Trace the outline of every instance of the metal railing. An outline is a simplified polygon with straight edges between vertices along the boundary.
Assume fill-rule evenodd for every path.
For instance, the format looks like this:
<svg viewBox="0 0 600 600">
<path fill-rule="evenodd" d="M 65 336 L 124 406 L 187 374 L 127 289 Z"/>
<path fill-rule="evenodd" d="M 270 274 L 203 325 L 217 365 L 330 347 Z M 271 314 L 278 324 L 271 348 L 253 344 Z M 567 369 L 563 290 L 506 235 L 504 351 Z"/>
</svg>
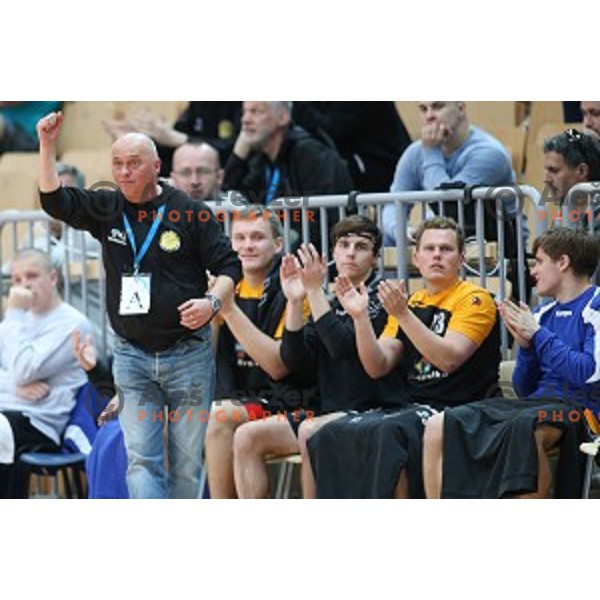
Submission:
<svg viewBox="0 0 600 600">
<path fill-rule="evenodd" d="M 556 220 L 568 227 L 578 227 L 585 221 L 587 222 L 585 226 L 590 233 L 600 230 L 600 182 L 588 182 L 577 184 L 570 189 L 565 198 L 561 211 L 557 216 Z"/>
<path fill-rule="evenodd" d="M 533 186 L 515 186 L 480 187 L 431 191 L 418 191 L 394 193 L 363 193 L 295 198 L 278 198 L 269 207 L 276 211 L 301 211 L 301 240 L 305 243 L 309 242 L 308 211 L 318 211 L 321 248 L 323 254 L 329 257 L 329 224 L 328 209 L 337 209 L 338 218 L 342 218 L 350 212 L 364 213 L 374 209 L 376 222 L 383 232 L 383 206 L 394 204 L 396 241 L 395 248 L 395 276 L 406 281 L 410 289 L 409 259 L 406 250 L 409 246 L 408 227 L 408 207 L 417 204 L 421 205 L 423 215 L 425 205 L 435 204 L 439 214 L 444 214 L 447 203 L 455 203 L 457 207 L 457 222 L 465 230 L 465 202 L 475 202 L 475 240 L 478 250 L 475 265 L 466 265 L 462 272 L 479 278 L 479 284 L 485 288 L 489 277 L 498 278 L 498 301 L 504 300 L 507 295 L 507 250 L 504 232 L 504 220 L 513 219 L 517 245 L 516 253 L 518 296 L 521 301 L 526 301 L 526 272 L 525 264 L 526 242 L 524 235 L 523 213 L 526 203 L 530 203 L 536 216 L 535 230 L 537 236 L 549 226 L 546 216 L 539 212 L 540 192 Z M 247 202 L 239 197 L 229 198 L 216 204 L 213 209 L 224 223 L 225 230 L 229 235 L 236 211 L 240 211 Z M 489 271 L 486 255 L 485 221 L 485 211 L 496 219 L 496 245 L 497 251 L 494 263 Z M 291 217 L 283 217 L 284 248 L 287 253 L 291 246 Z M 502 351 L 505 358 L 508 353 L 508 337 L 506 329 L 502 326 Z M 384 260 L 385 254 L 383 251 L 378 262 L 382 273 L 389 273 Z M 506 213 L 506 205 L 514 200 L 515 211 L 511 218 Z"/>
<path fill-rule="evenodd" d="M 324 255 L 329 256 L 330 246 L 328 231 L 330 227 L 328 209 L 335 209 L 337 220 L 353 212 L 372 215 L 383 232 L 383 206 L 394 204 L 396 220 L 396 244 L 380 254 L 379 265 L 382 274 L 406 280 L 410 286 L 411 274 L 409 267 L 408 205 L 420 204 L 423 212 L 426 204 L 435 204 L 439 214 L 444 214 L 449 202 L 456 203 L 458 224 L 465 228 L 465 203 L 474 203 L 476 258 L 464 267 L 463 274 L 478 277 L 480 286 L 485 287 L 492 276 L 498 283 L 498 300 L 503 300 L 507 294 L 507 251 L 503 225 L 507 198 L 514 198 L 517 208 L 514 218 L 516 237 L 517 277 L 519 298 L 525 301 L 525 259 L 526 241 L 523 234 L 523 209 L 526 202 L 532 203 L 536 216 L 536 235 L 547 229 L 548 221 L 541 212 L 539 191 L 531 186 L 505 186 L 394 193 L 373 193 L 277 199 L 268 207 L 283 213 L 284 251 L 289 251 L 293 244 L 291 221 L 291 211 L 301 211 L 301 241 L 309 242 L 309 210 L 318 213 L 321 248 Z M 105 307 L 105 280 L 100 258 L 87 252 L 85 237 L 75 248 L 70 244 L 62 244 L 61 256 L 65 300 L 76 305 L 78 300 L 82 311 L 95 322 L 99 331 L 99 353 L 105 358 L 109 343 L 108 323 Z M 7 246 L 5 238 L 7 230 L 12 231 L 12 239 L 8 246 L 14 254 L 19 247 L 34 244 L 36 223 L 48 223 L 51 219 L 42 211 L 13 211 L 0 211 L 0 263 L 5 266 L 7 259 L 2 252 Z M 227 199 L 211 205 L 229 236 L 235 214 L 247 203 L 231 193 Z M 486 256 L 485 215 L 486 211 L 496 219 L 496 255 L 492 258 Z M 63 225 L 62 239 L 71 239 L 72 235 L 82 234 Z M 503 355 L 507 355 L 507 334 L 503 328 L 502 345 Z M 395 260 L 393 266 L 384 258 L 395 249 Z M 53 246 L 49 231 L 45 239 L 47 251 Z M 96 272 L 90 273 L 90 261 L 93 257 L 97 265 Z M 0 280 L 0 296 L 4 293 L 3 284 Z M 95 295 L 93 303 L 91 296 L 92 290 Z"/>
</svg>

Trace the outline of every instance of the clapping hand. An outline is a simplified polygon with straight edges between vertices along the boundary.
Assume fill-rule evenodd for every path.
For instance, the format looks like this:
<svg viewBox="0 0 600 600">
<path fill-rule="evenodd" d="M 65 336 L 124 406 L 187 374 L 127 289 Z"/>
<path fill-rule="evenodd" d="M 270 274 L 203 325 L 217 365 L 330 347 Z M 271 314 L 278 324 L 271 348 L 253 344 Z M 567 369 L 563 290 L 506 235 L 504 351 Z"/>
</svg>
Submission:
<svg viewBox="0 0 600 600">
<path fill-rule="evenodd" d="M 136 113 L 129 121 L 135 130 L 150 137 L 159 144 L 170 146 L 171 136 L 173 129 L 170 123 L 163 117 L 157 115 L 147 110 L 143 110 Z"/>
<path fill-rule="evenodd" d="M 379 284 L 378 291 L 378 297 L 388 314 L 398 319 L 405 315 L 408 310 L 408 297 L 404 280 L 398 281 L 384 280 Z"/>
<path fill-rule="evenodd" d="M 283 257 L 280 269 L 280 279 L 282 289 L 287 300 L 291 302 L 302 302 L 307 294 L 301 279 L 301 267 L 297 258 L 292 255 L 287 255 Z"/>
<path fill-rule="evenodd" d="M 120 118 L 118 119 L 110 119 L 102 121 L 102 124 L 106 132 L 115 140 L 124 135 L 131 133 L 136 132 L 136 130 L 130 122 L 130 121 L 125 118 Z"/>
<path fill-rule="evenodd" d="M 297 252 L 302 266 L 300 276 L 305 289 L 308 294 L 322 289 L 327 272 L 327 263 L 325 257 L 320 257 L 313 244 L 302 244 Z"/>
<path fill-rule="evenodd" d="M 523 348 L 527 348 L 531 345 L 531 340 L 539 328 L 539 326 L 528 306 L 522 302 L 517 305 L 509 299 L 505 299 L 498 307 L 501 316 L 508 330 L 517 342 Z"/>
<path fill-rule="evenodd" d="M 357 290 L 348 277 L 344 275 L 339 275 L 336 280 L 335 292 L 340 303 L 346 312 L 354 319 L 367 314 L 369 298 L 367 289 L 363 281 Z"/>
<path fill-rule="evenodd" d="M 73 331 L 71 337 L 72 345 L 75 356 L 82 367 L 87 372 L 91 371 L 97 364 L 97 354 L 93 345 L 91 334 L 87 334 L 84 341 L 81 338 L 81 331 L 77 329 Z"/>
</svg>

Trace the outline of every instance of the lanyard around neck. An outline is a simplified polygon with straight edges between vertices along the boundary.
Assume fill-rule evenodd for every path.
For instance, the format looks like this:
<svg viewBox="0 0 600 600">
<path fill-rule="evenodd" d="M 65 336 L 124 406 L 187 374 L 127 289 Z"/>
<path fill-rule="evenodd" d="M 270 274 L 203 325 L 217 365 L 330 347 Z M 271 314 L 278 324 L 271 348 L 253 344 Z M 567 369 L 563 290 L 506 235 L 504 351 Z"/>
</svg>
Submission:
<svg viewBox="0 0 600 600">
<path fill-rule="evenodd" d="M 163 204 L 159 209 L 156 217 L 138 253 L 134 235 L 129 221 L 126 214 L 123 212 L 123 218 L 124 226 L 128 239 L 133 251 L 134 257 L 134 274 L 138 274 L 141 262 L 148 250 L 157 232 L 163 217 L 165 210 L 165 205 Z"/>
<path fill-rule="evenodd" d="M 265 174 L 267 185 L 265 200 L 266 205 L 270 204 L 275 198 L 276 193 L 281 179 L 281 172 L 279 166 L 272 169 L 268 166 L 265 169 Z"/>
</svg>

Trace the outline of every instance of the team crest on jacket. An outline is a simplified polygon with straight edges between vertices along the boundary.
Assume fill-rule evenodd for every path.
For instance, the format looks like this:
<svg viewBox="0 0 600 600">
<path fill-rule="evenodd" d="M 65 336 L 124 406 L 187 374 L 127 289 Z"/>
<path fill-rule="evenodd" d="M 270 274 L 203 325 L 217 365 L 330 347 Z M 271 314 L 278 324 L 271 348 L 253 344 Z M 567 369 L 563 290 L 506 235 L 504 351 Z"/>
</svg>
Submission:
<svg viewBox="0 0 600 600">
<path fill-rule="evenodd" d="M 164 231 L 161 236 L 159 243 L 160 247 L 163 251 L 171 253 L 179 250 L 181 245 L 181 241 L 179 236 L 176 232 L 172 231 Z"/>
</svg>

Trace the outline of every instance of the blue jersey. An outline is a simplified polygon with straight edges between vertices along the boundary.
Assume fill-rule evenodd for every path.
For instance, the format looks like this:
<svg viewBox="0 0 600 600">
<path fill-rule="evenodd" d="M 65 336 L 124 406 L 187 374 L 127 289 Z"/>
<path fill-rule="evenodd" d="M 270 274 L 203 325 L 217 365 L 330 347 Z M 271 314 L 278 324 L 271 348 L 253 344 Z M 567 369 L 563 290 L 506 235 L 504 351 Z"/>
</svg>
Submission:
<svg viewBox="0 0 600 600">
<path fill-rule="evenodd" d="M 593 286 L 572 301 L 565 303 L 552 302 L 539 307 L 533 312 L 540 327 L 535 334 L 528 349 L 519 349 L 515 371 L 513 377 L 513 385 L 519 397 L 544 398 L 561 399 L 580 404 L 593 409 L 600 407 L 600 288 Z"/>
</svg>

